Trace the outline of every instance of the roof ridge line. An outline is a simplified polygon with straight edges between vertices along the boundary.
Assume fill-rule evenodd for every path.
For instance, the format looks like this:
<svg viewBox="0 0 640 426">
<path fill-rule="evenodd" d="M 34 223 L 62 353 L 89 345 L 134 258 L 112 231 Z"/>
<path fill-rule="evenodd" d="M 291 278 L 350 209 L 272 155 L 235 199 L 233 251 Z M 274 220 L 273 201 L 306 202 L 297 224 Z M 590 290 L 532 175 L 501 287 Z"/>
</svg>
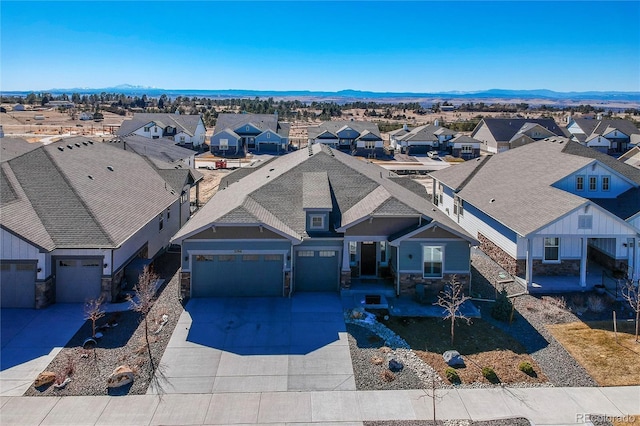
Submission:
<svg viewBox="0 0 640 426">
<path fill-rule="evenodd" d="M 42 149 L 62 178 L 71 190 L 85 210 L 89 215 L 100 230 L 106 237 L 113 247 L 117 245 L 112 237 L 106 230 L 97 218 L 92 210 L 88 206 L 82 198 L 77 192 L 75 188 L 71 183 L 67 177 L 60 168 L 57 163 L 54 159 L 49 153 L 47 149 L 44 149 L 44 144 Z"/>
<path fill-rule="evenodd" d="M 479 171 L 493 155 L 491 154 L 481 157 L 480 158 L 480 163 L 460 184 L 455 190 L 454 192 L 458 192 L 466 186 L 466 185 Z"/>
</svg>

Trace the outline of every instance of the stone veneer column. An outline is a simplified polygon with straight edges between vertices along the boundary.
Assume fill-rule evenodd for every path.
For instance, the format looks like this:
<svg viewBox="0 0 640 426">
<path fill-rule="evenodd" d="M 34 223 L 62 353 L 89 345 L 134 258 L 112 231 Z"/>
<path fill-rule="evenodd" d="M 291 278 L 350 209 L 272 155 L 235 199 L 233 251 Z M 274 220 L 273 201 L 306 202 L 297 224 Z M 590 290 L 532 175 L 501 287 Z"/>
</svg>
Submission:
<svg viewBox="0 0 640 426">
<path fill-rule="evenodd" d="M 55 303 L 55 287 L 53 278 L 49 276 L 45 281 L 35 282 L 35 309 L 41 309 Z"/>
<path fill-rule="evenodd" d="M 350 288 L 351 280 L 351 272 L 350 270 L 348 271 L 341 271 L 341 288 L 346 289 Z"/>
<path fill-rule="evenodd" d="M 181 296 L 184 302 L 190 299 L 191 281 L 191 276 L 190 272 L 184 272 L 180 271 L 180 288 Z"/>
</svg>

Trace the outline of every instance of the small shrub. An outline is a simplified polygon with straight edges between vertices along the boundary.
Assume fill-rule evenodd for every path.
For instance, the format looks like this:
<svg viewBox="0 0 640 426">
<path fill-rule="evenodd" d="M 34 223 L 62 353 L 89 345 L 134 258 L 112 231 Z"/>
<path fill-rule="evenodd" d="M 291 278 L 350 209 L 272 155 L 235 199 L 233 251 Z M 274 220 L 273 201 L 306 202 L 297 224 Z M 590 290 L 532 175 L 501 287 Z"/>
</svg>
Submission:
<svg viewBox="0 0 640 426">
<path fill-rule="evenodd" d="M 542 296 L 541 301 L 542 299 L 543 306 L 545 306 L 545 308 L 555 308 L 563 310 L 566 310 L 567 304 L 566 305 L 566 300 L 562 297 Z"/>
<path fill-rule="evenodd" d="M 587 301 L 587 306 L 589 310 L 595 313 L 600 313 L 604 311 L 606 307 L 603 298 L 595 295 L 590 295 Z"/>
<path fill-rule="evenodd" d="M 461 383 L 461 380 L 457 372 L 454 368 L 448 366 L 445 370 L 445 375 L 447 379 L 448 380 L 453 384 L 457 384 Z"/>
<path fill-rule="evenodd" d="M 499 292 L 497 296 L 496 301 L 491 311 L 491 316 L 495 319 L 501 321 L 506 322 L 510 321 L 513 308 L 513 304 L 511 300 L 507 297 L 508 295 L 506 289 L 504 289 Z"/>
<path fill-rule="evenodd" d="M 518 365 L 519 370 L 530 376 L 534 376 L 535 372 L 531 363 L 527 362 L 528 361 L 523 361 Z"/>
<path fill-rule="evenodd" d="M 377 356 L 373 356 L 370 361 L 371 363 L 375 365 L 379 365 L 383 364 L 384 361 L 383 358 Z"/>
<path fill-rule="evenodd" d="M 387 370 L 385 369 L 381 374 L 382 379 L 386 382 L 391 382 L 395 380 L 395 374 L 389 370 Z"/>
<path fill-rule="evenodd" d="M 488 367 L 483 367 L 482 370 L 482 374 L 486 379 L 492 383 L 496 383 L 499 382 L 497 375 L 493 369 L 494 368 Z"/>
<path fill-rule="evenodd" d="M 571 304 L 577 309 L 583 308 L 584 307 L 586 302 L 585 297 L 583 294 L 574 294 L 571 298 Z"/>
</svg>

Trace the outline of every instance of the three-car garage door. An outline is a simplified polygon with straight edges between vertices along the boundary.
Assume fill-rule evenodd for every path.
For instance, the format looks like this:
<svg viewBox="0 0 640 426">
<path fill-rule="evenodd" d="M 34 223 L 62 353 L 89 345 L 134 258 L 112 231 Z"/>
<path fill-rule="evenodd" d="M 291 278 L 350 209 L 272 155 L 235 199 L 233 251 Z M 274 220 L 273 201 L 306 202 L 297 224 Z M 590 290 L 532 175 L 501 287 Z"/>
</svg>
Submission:
<svg viewBox="0 0 640 426">
<path fill-rule="evenodd" d="M 98 298 L 101 292 L 102 262 L 101 258 L 90 259 L 86 258 L 81 259 L 77 258 L 64 259 L 60 258 L 55 260 L 56 264 L 56 303 L 83 303 L 88 300 Z"/>
<path fill-rule="evenodd" d="M 0 286 L 1 308 L 34 308 L 35 303 L 36 262 L 31 262 L 27 263 L 21 262 L 3 262 L 0 263 Z"/>
<path fill-rule="evenodd" d="M 337 291 L 340 278 L 340 250 L 323 249 L 321 250 L 300 250 L 296 251 L 295 266 L 295 292 L 322 292 Z"/>
<path fill-rule="evenodd" d="M 282 254 L 219 254 L 217 255 L 194 255 L 192 261 L 192 297 L 250 297 L 283 296 L 283 270 L 284 260 Z"/>
</svg>

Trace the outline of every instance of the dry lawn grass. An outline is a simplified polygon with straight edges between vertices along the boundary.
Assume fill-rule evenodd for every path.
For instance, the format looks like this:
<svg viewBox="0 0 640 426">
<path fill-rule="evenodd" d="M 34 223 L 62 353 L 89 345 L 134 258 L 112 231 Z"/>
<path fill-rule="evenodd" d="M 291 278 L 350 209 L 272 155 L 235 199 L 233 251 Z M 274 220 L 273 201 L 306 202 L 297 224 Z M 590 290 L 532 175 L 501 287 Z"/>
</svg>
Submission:
<svg viewBox="0 0 640 426">
<path fill-rule="evenodd" d="M 445 370 L 447 366 L 441 354 L 450 349 L 455 349 L 462 355 L 467 367 L 456 369 L 463 384 L 478 383 L 490 383 L 482 374 L 482 367 L 492 367 L 501 383 L 509 384 L 522 383 L 544 383 L 549 381 L 537 364 L 525 350 L 520 343 L 497 328 L 480 319 L 474 319 L 472 324 L 467 325 L 462 321 L 458 321 L 456 327 L 455 344 L 450 346 L 449 322 L 440 319 L 428 318 L 403 319 L 392 318 L 386 325 L 407 341 L 418 356 L 435 369 L 447 384 Z M 524 361 L 529 362 L 533 367 L 536 374 L 532 377 L 519 370 L 519 364 Z"/>
<path fill-rule="evenodd" d="M 578 362 L 582 365 L 597 382 L 600 386 L 617 386 L 640 385 L 640 343 L 636 342 L 633 334 L 634 326 L 633 322 L 618 322 L 618 343 L 615 342 L 612 321 L 588 322 L 590 323 L 577 322 L 547 326 L 553 335 Z"/>
<path fill-rule="evenodd" d="M 614 426 L 636 426 L 640 425 L 640 414 L 634 414 L 636 415 L 631 415 L 626 418 L 628 419 L 622 420 L 615 420 L 615 418 L 612 422 Z"/>
</svg>

